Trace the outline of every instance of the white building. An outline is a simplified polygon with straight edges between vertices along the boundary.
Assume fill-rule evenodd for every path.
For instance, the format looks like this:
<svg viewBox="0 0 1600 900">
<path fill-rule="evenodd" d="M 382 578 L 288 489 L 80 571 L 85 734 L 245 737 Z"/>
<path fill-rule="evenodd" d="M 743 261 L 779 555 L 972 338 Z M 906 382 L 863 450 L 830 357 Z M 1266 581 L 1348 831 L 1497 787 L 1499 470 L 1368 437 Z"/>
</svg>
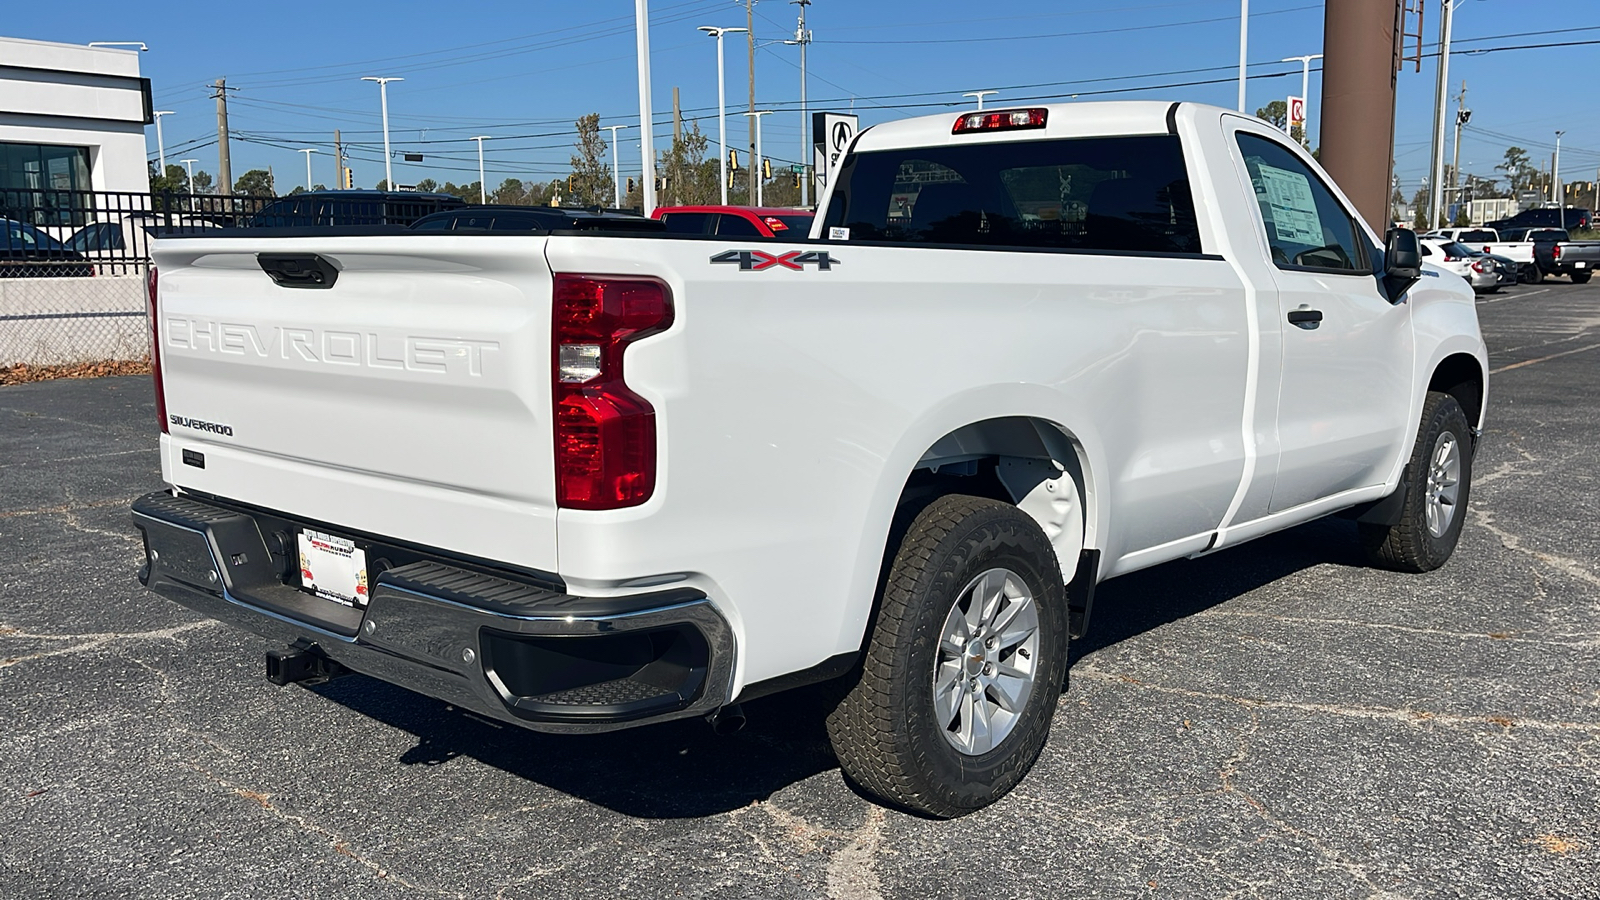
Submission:
<svg viewBox="0 0 1600 900">
<path fill-rule="evenodd" d="M 149 191 L 144 127 L 153 121 L 149 79 L 139 77 L 139 51 L 0 37 L 0 191 Z"/>
</svg>

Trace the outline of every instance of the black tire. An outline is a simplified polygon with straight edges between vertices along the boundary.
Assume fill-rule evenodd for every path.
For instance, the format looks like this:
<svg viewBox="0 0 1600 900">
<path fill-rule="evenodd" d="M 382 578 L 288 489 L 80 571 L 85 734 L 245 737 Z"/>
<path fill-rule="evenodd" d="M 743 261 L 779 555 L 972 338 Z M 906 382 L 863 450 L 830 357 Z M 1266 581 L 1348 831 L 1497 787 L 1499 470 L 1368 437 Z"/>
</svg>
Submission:
<svg viewBox="0 0 1600 900">
<path fill-rule="evenodd" d="M 1592 276 L 1592 272 L 1586 270 L 1581 272 L 1577 271 L 1570 272 L 1570 277 L 1573 284 L 1585 284 L 1589 282 Z"/>
<path fill-rule="evenodd" d="M 1520 283 L 1529 284 L 1541 283 L 1543 276 L 1536 264 L 1527 264 L 1520 268 L 1518 274 Z"/>
<path fill-rule="evenodd" d="M 1373 565 L 1400 571 L 1419 573 L 1435 570 L 1449 560 L 1456 546 L 1466 517 L 1470 494 L 1473 454 L 1470 426 L 1458 401 L 1452 395 L 1429 391 L 1423 410 L 1418 434 L 1406 475 L 1407 496 L 1398 524 L 1387 526 L 1362 523 L 1359 528 L 1363 545 Z M 1430 527 L 1427 518 L 1430 467 L 1445 435 L 1455 442 L 1459 455 L 1459 486 L 1448 525 L 1437 536 Z"/>
<path fill-rule="evenodd" d="M 1546 274 L 1536 263 L 1531 267 L 1530 278 L 1530 284 L 1541 284 L 1545 282 Z"/>
<path fill-rule="evenodd" d="M 1064 678 L 1068 649 L 1068 606 L 1057 555 L 1037 522 L 1013 506 L 995 500 L 950 494 L 933 501 L 914 518 L 890 564 L 872 634 L 854 684 L 826 721 L 830 740 L 844 773 L 862 790 L 891 805 L 932 817 L 949 818 L 968 814 L 1001 798 L 1026 775 L 1044 746 Z M 1034 683 L 1008 734 L 988 753 L 966 756 L 947 740 L 935 716 L 934 683 L 941 631 L 964 591 L 978 575 L 996 567 L 1012 570 L 1033 594 L 1039 621 Z"/>
</svg>

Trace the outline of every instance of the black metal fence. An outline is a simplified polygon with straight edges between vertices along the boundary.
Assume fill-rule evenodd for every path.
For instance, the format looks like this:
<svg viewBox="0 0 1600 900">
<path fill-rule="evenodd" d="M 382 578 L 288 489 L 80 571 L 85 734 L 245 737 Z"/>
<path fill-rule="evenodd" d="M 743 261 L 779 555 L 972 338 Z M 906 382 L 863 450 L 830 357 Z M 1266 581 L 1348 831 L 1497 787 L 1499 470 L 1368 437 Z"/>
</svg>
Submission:
<svg viewBox="0 0 1600 900">
<path fill-rule="evenodd" d="M 151 238 L 164 233 L 178 233 L 246 225 L 277 198 L 268 197 L 227 197 L 194 194 L 72 191 L 0 189 L 0 278 L 77 277 L 136 274 L 148 266 Z"/>
</svg>

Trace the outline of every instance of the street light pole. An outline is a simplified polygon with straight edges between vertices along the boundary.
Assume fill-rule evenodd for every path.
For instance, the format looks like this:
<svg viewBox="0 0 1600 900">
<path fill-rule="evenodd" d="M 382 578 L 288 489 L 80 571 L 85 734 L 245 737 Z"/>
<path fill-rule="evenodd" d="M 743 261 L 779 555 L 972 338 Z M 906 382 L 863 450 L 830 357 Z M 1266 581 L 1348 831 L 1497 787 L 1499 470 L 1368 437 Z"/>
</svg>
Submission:
<svg viewBox="0 0 1600 900">
<path fill-rule="evenodd" d="M 1247 57 L 1249 0 L 1241 0 L 1239 52 L 1238 75 L 1238 110 L 1243 114 L 1246 110 L 1246 79 Z"/>
<path fill-rule="evenodd" d="M 977 91 L 964 93 L 962 96 L 976 98 L 976 108 L 981 111 L 984 108 L 983 101 L 984 96 L 998 94 L 999 90 L 981 90 Z"/>
<path fill-rule="evenodd" d="M 154 111 L 152 114 L 157 133 L 158 145 L 158 156 L 160 167 L 160 175 L 164 178 L 166 166 L 164 151 L 164 141 L 162 132 L 161 117 L 173 114 L 173 111 Z"/>
<path fill-rule="evenodd" d="M 813 0 L 790 0 L 790 4 L 800 6 L 799 21 L 795 39 L 784 43 L 800 45 L 800 90 L 801 144 L 799 162 L 801 167 L 800 188 L 800 206 L 809 207 L 809 183 L 807 159 L 811 158 L 812 151 L 808 133 L 809 121 L 807 105 L 806 53 L 808 44 L 812 41 L 812 33 L 805 28 L 805 9 Z"/>
<path fill-rule="evenodd" d="M 311 154 L 319 152 L 316 148 L 303 148 L 298 151 L 305 154 L 306 166 L 306 187 L 307 191 L 312 190 L 312 171 Z"/>
<path fill-rule="evenodd" d="M 656 206 L 655 169 L 656 162 L 653 146 L 653 106 L 651 98 L 649 37 L 649 23 L 647 0 L 636 0 L 636 34 L 638 65 L 641 130 L 641 167 L 643 215 L 647 217 L 651 216 Z M 719 40 L 719 65 L 720 61 L 720 44 Z"/>
<path fill-rule="evenodd" d="M 1449 80 L 1449 59 L 1453 27 L 1453 13 L 1462 0 L 1443 0 L 1442 5 L 1441 38 L 1436 87 L 1432 166 L 1432 187 L 1429 225 L 1430 229 L 1440 227 L 1439 221 L 1443 213 L 1445 118 L 1447 107 Z"/>
<path fill-rule="evenodd" d="M 1304 120 L 1302 126 L 1302 137 L 1309 145 L 1309 68 L 1311 61 L 1323 58 L 1323 53 L 1286 58 L 1280 62 L 1293 62 L 1297 61 L 1302 63 L 1302 87 L 1301 96 L 1304 113 Z"/>
<path fill-rule="evenodd" d="M 1555 152 L 1553 163 L 1552 182 L 1552 191 L 1556 195 L 1553 199 L 1557 201 L 1560 213 L 1559 228 L 1566 228 L 1565 213 L 1565 197 L 1561 185 L 1559 171 L 1561 139 L 1566 131 L 1558 129 L 1555 133 L 1556 137 Z"/>
<path fill-rule="evenodd" d="M 392 160 L 390 146 L 389 126 L 387 108 L 386 87 L 389 82 L 404 81 L 402 77 L 362 77 L 361 80 L 375 82 L 379 84 L 384 142 L 385 170 L 385 180 L 388 191 L 394 191 L 395 187 L 392 175 Z"/>
<path fill-rule="evenodd" d="M 754 205 L 758 207 L 763 205 L 763 192 L 764 174 L 761 163 L 763 155 L 762 146 L 762 140 L 761 117 L 772 114 L 771 110 L 744 113 L 744 115 L 753 120 L 755 128 L 755 156 L 753 169 L 756 173 L 754 194 L 755 200 Z"/>
<path fill-rule="evenodd" d="M 195 194 L 193 178 L 193 166 L 199 160 L 193 159 L 184 159 L 180 161 L 186 166 L 188 173 L 188 183 L 189 193 L 191 196 Z"/>
<path fill-rule="evenodd" d="M 743 33 L 748 29 L 735 27 L 728 28 L 709 26 L 701 26 L 697 29 L 716 38 L 718 71 L 718 108 L 721 205 L 728 205 L 728 159 L 726 140 L 725 92 L 724 84 L 723 36 L 728 33 Z"/>
<path fill-rule="evenodd" d="M 622 185 L 618 158 L 617 131 L 629 127 L 625 125 L 602 126 L 611 131 L 611 145 L 613 160 L 614 180 L 615 208 L 621 209 L 623 200 Z"/>
<path fill-rule="evenodd" d="M 470 138 L 477 142 L 478 158 L 478 165 L 480 177 L 480 203 L 487 204 L 486 191 L 486 186 L 484 168 L 483 141 L 491 136 L 480 135 Z"/>
</svg>

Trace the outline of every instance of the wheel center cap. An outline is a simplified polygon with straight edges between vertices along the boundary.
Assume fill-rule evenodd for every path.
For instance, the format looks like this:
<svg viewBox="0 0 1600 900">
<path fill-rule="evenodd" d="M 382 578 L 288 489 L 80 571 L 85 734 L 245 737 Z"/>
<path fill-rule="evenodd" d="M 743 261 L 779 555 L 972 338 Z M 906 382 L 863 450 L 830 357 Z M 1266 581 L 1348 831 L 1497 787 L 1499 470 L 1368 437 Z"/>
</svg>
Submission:
<svg viewBox="0 0 1600 900">
<path fill-rule="evenodd" d="M 966 659 L 964 667 L 966 674 L 970 677 L 974 677 L 982 672 L 984 663 L 984 658 L 982 654 L 969 654 Z"/>
</svg>

